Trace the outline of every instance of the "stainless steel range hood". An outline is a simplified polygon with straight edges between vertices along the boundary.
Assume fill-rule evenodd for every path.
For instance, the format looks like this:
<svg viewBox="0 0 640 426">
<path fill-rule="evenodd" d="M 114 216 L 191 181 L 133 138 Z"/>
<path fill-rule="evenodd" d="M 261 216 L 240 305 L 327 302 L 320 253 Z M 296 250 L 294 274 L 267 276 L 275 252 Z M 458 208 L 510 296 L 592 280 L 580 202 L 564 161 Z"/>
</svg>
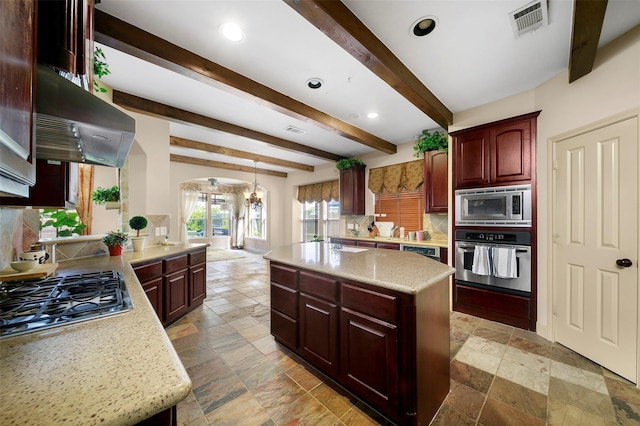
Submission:
<svg viewBox="0 0 640 426">
<path fill-rule="evenodd" d="M 35 121 L 36 158 L 110 166 L 121 168 L 131 147 L 135 132 L 135 120 L 125 113 L 73 83 L 46 66 L 38 64 L 37 75 L 37 95 Z"/>
</svg>

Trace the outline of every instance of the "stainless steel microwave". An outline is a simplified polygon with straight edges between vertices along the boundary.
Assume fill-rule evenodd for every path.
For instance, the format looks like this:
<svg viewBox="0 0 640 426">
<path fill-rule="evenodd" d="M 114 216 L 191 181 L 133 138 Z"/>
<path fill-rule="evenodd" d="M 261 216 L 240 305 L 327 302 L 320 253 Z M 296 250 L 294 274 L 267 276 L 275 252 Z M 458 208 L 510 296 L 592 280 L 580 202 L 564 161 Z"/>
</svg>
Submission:
<svg viewBox="0 0 640 426">
<path fill-rule="evenodd" d="M 532 220 L 532 206 L 531 185 L 516 185 L 510 186 L 456 190 L 455 195 L 456 210 L 455 215 L 455 226 L 505 226 L 530 227 Z"/>
</svg>

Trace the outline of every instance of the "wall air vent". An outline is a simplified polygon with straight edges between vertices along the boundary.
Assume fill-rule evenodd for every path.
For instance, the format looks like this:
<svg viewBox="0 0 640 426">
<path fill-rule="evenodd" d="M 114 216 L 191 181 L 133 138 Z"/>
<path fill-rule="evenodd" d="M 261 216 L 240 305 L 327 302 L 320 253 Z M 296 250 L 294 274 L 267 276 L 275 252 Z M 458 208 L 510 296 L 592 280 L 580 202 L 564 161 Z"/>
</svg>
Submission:
<svg viewBox="0 0 640 426">
<path fill-rule="evenodd" d="M 521 7 L 509 13 L 509 17 L 514 34 L 514 37 L 517 38 L 526 33 L 534 31 L 540 27 L 548 25 L 548 15 L 547 0 L 536 0 Z"/>
<path fill-rule="evenodd" d="M 290 125 L 285 128 L 286 131 L 291 132 L 297 134 L 304 134 L 305 132 L 305 131 L 301 129 L 291 125 Z"/>
</svg>

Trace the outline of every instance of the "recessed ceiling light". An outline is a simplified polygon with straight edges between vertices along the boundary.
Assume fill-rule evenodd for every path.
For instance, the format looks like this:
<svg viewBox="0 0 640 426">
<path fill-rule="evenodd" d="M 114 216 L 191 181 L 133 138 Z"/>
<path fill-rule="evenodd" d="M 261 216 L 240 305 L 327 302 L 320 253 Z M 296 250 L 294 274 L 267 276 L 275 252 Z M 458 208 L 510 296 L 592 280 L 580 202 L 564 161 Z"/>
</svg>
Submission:
<svg viewBox="0 0 640 426">
<path fill-rule="evenodd" d="M 425 36 L 429 34 L 435 29 L 438 22 L 436 17 L 432 16 L 426 16 L 420 18 L 413 23 L 410 28 L 410 32 L 413 36 L 418 37 Z"/>
<path fill-rule="evenodd" d="M 224 24 L 220 27 L 220 31 L 223 36 L 230 41 L 234 42 L 238 42 L 244 40 L 244 33 L 240 27 L 240 26 L 233 22 L 229 22 Z"/>
<path fill-rule="evenodd" d="M 319 78 L 311 78 L 306 82 L 308 87 L 312 89 L 319 89 L 323 84 L 323 80 Z"/>
<path fill-rule="evenodd" d="M 376 112 L 371 112 L 367 114 L 367 118 L 372 119 L 378 118 L 379 114 Z"/>
</svg>

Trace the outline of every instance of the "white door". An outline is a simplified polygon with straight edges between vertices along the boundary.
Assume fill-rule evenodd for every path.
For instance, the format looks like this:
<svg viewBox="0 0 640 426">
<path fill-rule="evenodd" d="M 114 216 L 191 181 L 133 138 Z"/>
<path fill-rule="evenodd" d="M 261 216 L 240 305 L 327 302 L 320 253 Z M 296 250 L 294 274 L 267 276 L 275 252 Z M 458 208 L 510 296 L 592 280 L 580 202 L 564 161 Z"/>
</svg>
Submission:
<svg viewBox="0 0 640 426">
<path fill-rule="evenodd" d="M 553 256 L 554 322 L 556 341 L 636 383 L 637 370 L 638 276 L 638 121 L 634 117 L 554 143 L 554 206 L 553 225 L 554 239 Z M 630 268 L 616 265 L 617 259 L 630 259 L 633 264 Z"/>
</svg>

